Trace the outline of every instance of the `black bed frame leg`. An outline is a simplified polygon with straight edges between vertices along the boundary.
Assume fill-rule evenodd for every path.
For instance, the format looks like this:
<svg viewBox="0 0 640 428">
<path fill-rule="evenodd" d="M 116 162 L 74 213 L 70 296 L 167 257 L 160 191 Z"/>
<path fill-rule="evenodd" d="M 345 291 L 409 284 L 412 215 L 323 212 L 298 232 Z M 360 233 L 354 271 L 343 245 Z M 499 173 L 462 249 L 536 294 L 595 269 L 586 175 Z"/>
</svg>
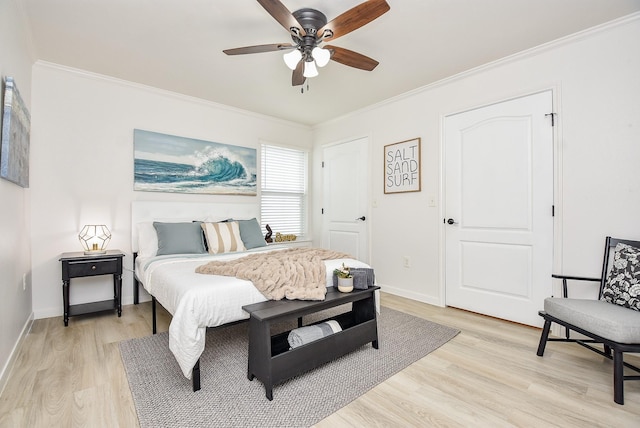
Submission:
<svg viewBox="0 0 640 428">
<path fill-rule="evenodd" d="M 138 280 L 134 278 L 133 285 L 133 301 L 135 305 L 139 304 L 139 284 Z"/>
<path fill-rule="evenodd" d="M 135 262 L 139 253 L 135 252 L 133 254 L 133 301 L 134 305 L 140 304 L 139 303 L 139 282 L 136 276 L 135 271 Z"/>
<path fill-rule="evenodd" d="M 545 320 L 544 326 L 542 332 L 539 344 L 537 351 L 537 356 L 543 356 L 546 345 L 548 338 L 550 332 L 551 322 L 550 320 Z"/>
<path fill-rule="evenodd" d="M 155 297 L 152 296 L 152 328 L 153 334 L 156 334 L 157 330 L 156 311 L 156 301 Z"/>
<path fill-rule="evenodd" d="M 192 371 L 192 375 L 193 391 L 197 391 L 201 389 L 200 382 L 200 363 L 199 358 L 198 360 L 194 366 Z"/>
</svg>

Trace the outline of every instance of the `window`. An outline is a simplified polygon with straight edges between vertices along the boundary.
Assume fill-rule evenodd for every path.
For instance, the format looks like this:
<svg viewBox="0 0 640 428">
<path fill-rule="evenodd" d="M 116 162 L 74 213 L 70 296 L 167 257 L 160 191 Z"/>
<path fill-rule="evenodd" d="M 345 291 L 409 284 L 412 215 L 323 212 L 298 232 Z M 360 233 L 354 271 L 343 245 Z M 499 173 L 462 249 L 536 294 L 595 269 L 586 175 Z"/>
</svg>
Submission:
<svg viewBox="0 0 640 428">
<path fill-rule="evenodd" d="M 307 151 L 262 144 L 261 149 L 261 224 L 264 232 L 267 223 L 274 233 L 291 234 L 302 236 L 306 235 L 307 175 Z"/>
</svg>

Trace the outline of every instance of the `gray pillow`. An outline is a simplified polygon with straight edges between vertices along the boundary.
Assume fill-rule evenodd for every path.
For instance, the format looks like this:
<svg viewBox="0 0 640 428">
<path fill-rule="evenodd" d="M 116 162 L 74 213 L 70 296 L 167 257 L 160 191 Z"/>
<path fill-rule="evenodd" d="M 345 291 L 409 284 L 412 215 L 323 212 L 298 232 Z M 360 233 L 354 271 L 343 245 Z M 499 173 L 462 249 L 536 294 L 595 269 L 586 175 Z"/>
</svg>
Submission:
<svg viewBox="0 0 640 428">
<path fill-rule="evenodd" d="M 249 220 L 233 220 L 238 222 L 240 231 L 240 235 L 246 249 L 249 249 L 266 246 L 267 244 L 264 239 L 261 229 L 258 223 L 256 218 L 253 218 Z"/>
<path fill-rule="evenodd" d="M 201 226 L 201 222 L 171 223 L 153 222 L 158 238 L 158 248 L 157 255 L 184 254 L 195 254 L 206 253 Z"/>
</svg>

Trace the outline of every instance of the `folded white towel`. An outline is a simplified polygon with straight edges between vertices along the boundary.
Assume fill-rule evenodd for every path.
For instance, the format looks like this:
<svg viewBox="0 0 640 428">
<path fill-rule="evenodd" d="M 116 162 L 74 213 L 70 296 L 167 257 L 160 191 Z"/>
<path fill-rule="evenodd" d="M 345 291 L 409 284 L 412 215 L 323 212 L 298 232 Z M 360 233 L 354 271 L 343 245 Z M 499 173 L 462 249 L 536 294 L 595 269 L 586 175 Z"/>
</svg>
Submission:
<svg viewBox="0 0 640 428">
<path fill-rule="evenodd" d="M 291 331 L 288 336 L 288 340 L 289 344 L 292 349 L 341 331 L 342 330 L 338 322 L 334 320 L 328 321 L 313 325 L 298 328 Z"/>
</svg>

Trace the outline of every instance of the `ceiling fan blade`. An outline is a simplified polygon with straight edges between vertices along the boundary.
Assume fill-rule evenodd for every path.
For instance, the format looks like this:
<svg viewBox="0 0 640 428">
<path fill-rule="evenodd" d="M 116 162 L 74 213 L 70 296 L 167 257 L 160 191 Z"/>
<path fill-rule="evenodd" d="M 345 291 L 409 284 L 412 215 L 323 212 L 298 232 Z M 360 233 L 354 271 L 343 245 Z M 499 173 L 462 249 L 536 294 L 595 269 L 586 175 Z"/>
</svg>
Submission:
<svg viewBox="0 0 640 428">
<path fill-rule="evenodd" d="M 300 24 L 290 11 L 278 0 L 258 0 L 261 6 L 289 32 L 292 27 L 297 27 L 300 31 L 300 35 L 302 36 L 306 35 L 306 33 Z"/>
<path fill-rule="evenodd" d="M 304 60 L 300 60 L 295 70 L 293 71 L 292 76 L 292 86 L 298 86 L 304 84 L 304 83 L 306 79 L 303 75 L 304 69 Z"/>
<path fill-rule="evenodd" d="M 391 8 L 385 0 L 368 0 L 347 11 L 335 18 L 316 32 L 321 38 L 325 30 L 330 30 L 334 35 L 324 38 L 324 40 L 334 40 L 359 28 L 374 20 L 388 11 Z"/>
<path fill-rule="evenodd" d="M 378 61 L 356 52 L 343 48 L 326 45 L 324 48 L 332 51 L 331 59 L 342 64 L 352 67 L 368 71 L 372 71 L 379 63 Z"/>
<path fill-rule="evenodd" d="M 237 55 L 259 53 L 277 51 L 290 49 L 296 47 L 290 44 L 284 43 L 280 43 L 278 44 L 270 44 L 250 46 L 230 49 L 223 50 L 224 53 L 228 55 Z"/>
</svg>

